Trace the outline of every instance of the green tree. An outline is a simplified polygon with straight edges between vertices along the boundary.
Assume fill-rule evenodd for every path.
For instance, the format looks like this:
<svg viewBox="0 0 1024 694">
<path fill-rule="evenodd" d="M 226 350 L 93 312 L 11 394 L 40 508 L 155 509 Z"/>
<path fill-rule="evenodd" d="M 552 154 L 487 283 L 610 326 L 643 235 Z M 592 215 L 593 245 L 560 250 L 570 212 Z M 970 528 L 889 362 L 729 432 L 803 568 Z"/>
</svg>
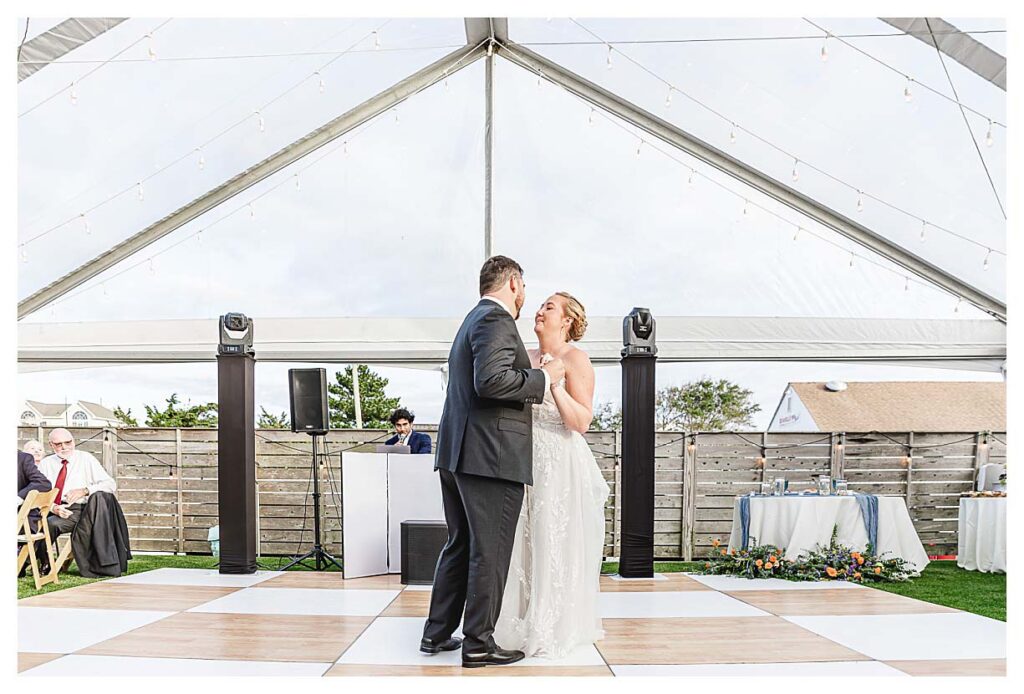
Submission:
<svg viewBox="0 0 1024 694">
<path fill-rule="evenodd" d="M 127 411 L 122 410 L 119 406 L 115 406 L 113 412 L 118 421 L 125 427 L 138 427 L 138 421 L 131 415 L 131 411 L 130 407 Z"/>
<path fill-rule="evenodd" d="M 760 406 L 750 401 L 753 392 L 725 379 L 703 378 L 680 386 L 671 386 L 657 390 L 655 408 L 655 425 L 657 430 L 718 431 L 752 426 L 752 416 L 761 410 Z M 609 402 L 597 405 L 591 427 L 597 430 L 622 429 L 622 407 Z"/>
<path fill-rule="evenodd" d="M 148 405 L 144 405 L 147 415 L 146 426 L 155 427 L 216 427 L 218 423 L 217 410 L 217 403 L 212 402 L 204 404 L 179 406 L 181 404 L 175 392 L 166 400 L 167 406 L 162 411 Z"/>
<path fill-rule="evenodd" d="M 290 423 L 286 412 L 282 411 L 280 415 L 275 415 L 266 411 L 262 405 L 261 410 L 257 423 L 257 428 L 264 429 L 290 429 Z"/>
<path fill-rule="evenodd" d="M 400 406 L 400 398 L 388 398 L 385 393 L 385 387 L 389 381 L 373 371 L 366 365 L 358 365 L 360 402 L 363 427 L 373 429 L 387 429 L 390 425 L 388 420 L 393 411 Z M 352 370 L 352 366 L 347 366 L 344 371 L 335 373 L 335 382 L 328 385 L 329 396 L 328 401 L 331 428 L 355 428 L 355 409 Z"/>
</svg>

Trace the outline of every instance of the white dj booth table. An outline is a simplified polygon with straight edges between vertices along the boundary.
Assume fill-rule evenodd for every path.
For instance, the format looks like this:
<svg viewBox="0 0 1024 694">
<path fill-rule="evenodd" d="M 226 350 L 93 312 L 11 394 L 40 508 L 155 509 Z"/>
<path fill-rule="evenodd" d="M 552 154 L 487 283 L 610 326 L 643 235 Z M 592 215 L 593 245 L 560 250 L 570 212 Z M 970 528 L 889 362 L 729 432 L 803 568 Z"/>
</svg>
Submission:
<svg viewBox="0 0 1024 694">
<path fill-rule="evenodd" d="M 401 522 L 408 520 L 430 520 L 445 521 L 438 474 L 433 470 L 434 454 L 408 454 L 344 452 L 342 456 L 343 538 L 343 574 L 345 579 L 401 572 Z"/>
</svg>

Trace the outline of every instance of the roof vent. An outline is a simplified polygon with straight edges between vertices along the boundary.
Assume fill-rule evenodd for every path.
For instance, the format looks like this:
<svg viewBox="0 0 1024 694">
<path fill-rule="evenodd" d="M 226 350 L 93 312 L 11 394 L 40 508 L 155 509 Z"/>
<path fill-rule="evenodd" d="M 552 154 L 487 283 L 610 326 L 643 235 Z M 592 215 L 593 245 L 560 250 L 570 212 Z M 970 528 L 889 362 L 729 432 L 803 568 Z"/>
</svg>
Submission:
<svg viewBox="0 0 1024 694">
<path fill-rule="evenodd" d="M 839 392 L 843 391 L 847 389 L 847 384 L 842 381 L 830 381 L 825 383 L 825 387 L 828 391 L 835 392 Z"/>
</svg>

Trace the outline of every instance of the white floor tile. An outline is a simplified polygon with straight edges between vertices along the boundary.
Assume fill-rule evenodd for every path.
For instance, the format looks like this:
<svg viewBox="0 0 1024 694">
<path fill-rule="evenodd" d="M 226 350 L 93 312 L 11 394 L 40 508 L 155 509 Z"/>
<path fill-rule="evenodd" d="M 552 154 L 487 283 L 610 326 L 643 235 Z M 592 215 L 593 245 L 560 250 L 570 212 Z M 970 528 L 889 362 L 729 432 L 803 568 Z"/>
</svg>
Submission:
<svg viewBox="0 0 1024 694">
<path fill-rule="evenodd" d="M 851 661 L 845 662 L 772 663 L 760 664 L 706 664 L 684 665 L 614 665 L 610 666 L 616 676 L 698 677 L 703 676 L 725 676 L 729 677 L 746 676 L 822 677 L 841 676 L 909 676 L 901 671 L 879 662 L 871 661 Z"/>
<path fill-rule="evenodd" d="M 419 653 L 418 648 L 424 624 L 423 618 L 382 617 L 375 620 L 338 660 L 339 664 L 461 666 L 461 654 L 459 650 L 430 655 Z M 593 644 L 588 644 L 579 648 L 564 659 L 528 658 L 507 667 L 526 666 L 579 666 L 604 665 L 604 660 Z M 461 636 L 461 632 L 457 630 L 454 635 Z"/>
<path fill-rule="evenodd" d="M 18 607 L 18 651 L 23 652 L 50 653 L 70 653 L 106 640 L 172 615 L 175 612 L 153 611 L 31 607 Z"/>
<path fill-rule="evenodd" d="M 610 579 L 616 581 L 628 582 L 635 581 L 652 581 L 650 580 L 662 581 L 669 580 L 666 576 L 662 574 L 655 573 L 652 578 L 625 578 L 618 574 L 614 574 L 609 576 Z"/>
<path fill-rule="evenodd" d="M 784 619 L 877 660 L 932 660 L 1006 658 L 1006 623 L 976 615 L 962 612 L 957 613 L 853 616 L 788 616 Z"/>
<path fill-rule="evenodd" d="M 428 591 L 426 592 L 432 591 L 433 587 L 432 585 L 409 585 L 404 589 L 412 591 Z"/>
<path fill-rule="evenodd" d="M 109 656 L 70 655 L 35 667 L 21 674 L 33 676 L 142 676 L 149 677 L 188 676 L 298 676 L 321 677 L 332 663 L 306 663 L 156 658 Z"/>
<path fill-rule="evenodd" d="M 263 587 L 256 589 L 244 589 L 192 608 L 188 612 L 222 613 L 357 616 L 375 616 L 381 613 L 401 591 L 397 590 L 316 589 L 276 588 Z"/>
<path fill-rule="evenodd" d="M 161 568 L 151 571 L 119 577 L 110 581 L 115 582 L 146 584 L 233 587 L 248 587 L 276 577 L 285 573 L 277 571 L 258 571 L 254 574 L 219 574 L 216 569 Z"/>
<path fill-rule="evenodd" d="M 722 593 L 707 591 L 682 591 L 678 592 L 625 592 L 601 593 L 599 597 L 599 607 L 601 618 L 659 618 L 682 617 L 731 617 L 768 616 L 768 613 Z"/>
<path fill-rule="evenodd" d="M 853 583 L 842 581 L 791 581 L 780 579 L 749 579 L 741 577 L 691 574 L 691 578 L 711 588 L 722 591 L 763 590 L 799 590 L 832 589 L 863 589 L 864 587 Z"/>
</svg>

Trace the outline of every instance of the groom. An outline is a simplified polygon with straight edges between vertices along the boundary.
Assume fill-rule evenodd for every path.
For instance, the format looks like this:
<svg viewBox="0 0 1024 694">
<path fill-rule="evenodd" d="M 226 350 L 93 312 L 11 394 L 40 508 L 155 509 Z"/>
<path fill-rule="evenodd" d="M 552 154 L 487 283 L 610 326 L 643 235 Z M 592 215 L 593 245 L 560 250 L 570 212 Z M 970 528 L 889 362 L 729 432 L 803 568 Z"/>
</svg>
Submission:
<svg viewBox="0 0 1024 694">
<path fill-rule="evenodd" d="M 439 473 L 449 537 L 436 566 L 429 613 L 419 650 L 430 654 L 462 648 L 462 667 L 510 664 L 524 658 L 523 652 L 499 649 L 492 635 L 502 602 L 517 522 L 524 496 L 524 484 L 532 484 L 532 405 L 541 403 L 550 383 L 557 383 L 564 375 L 564 364 L 558 359 L 534 370 L 515 324 L 526 297 L 522 267 L 509 257 L 493 256 L 484 263 L 480 273 L 480 302 L 468 313 L 454 339 L 448 361 L 449 379 L 444 407 L 439 426 L 435 468 Z M 462 616 L 464 641 L 451 637 Z"/>
</svg>

